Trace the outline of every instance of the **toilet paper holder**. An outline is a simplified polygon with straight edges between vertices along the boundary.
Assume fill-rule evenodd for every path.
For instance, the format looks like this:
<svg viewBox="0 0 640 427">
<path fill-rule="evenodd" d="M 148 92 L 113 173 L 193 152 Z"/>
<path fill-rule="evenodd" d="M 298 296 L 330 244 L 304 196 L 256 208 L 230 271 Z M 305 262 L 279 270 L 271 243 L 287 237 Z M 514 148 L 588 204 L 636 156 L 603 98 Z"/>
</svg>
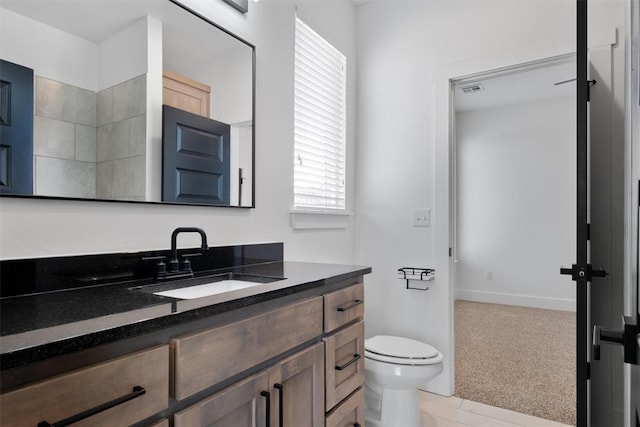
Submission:
<svg viewBox="0 0 640 427">
<path fill-rule="evenodd" d="M 398 269 L 399 278 L 406 281 L 406 289 L 419 290 L 425 291 L 429 289 L 425 282 L 431 281 L 435 279 L 435 269 L 428 268 L 408 267 L 403 267 Z M 411 286 L 409 282 L 417 282 L 422 283 L 422 286 L 415 287 L 416 285 Z"/>
</svg>

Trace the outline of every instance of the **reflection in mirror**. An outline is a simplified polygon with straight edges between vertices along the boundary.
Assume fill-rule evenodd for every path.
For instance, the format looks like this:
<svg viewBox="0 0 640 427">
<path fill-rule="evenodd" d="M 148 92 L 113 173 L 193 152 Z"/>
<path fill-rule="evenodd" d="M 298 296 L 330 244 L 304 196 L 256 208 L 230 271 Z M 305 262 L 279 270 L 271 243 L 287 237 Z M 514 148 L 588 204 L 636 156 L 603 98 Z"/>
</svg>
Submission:
<svg viewBox="0 0 640 427">
<path fill-rule="evenodd" d="M 2 82 L 0 188 L 0 194 L 90 199 L 180 203 L 251 207 L 254 203 L 253 105 L 254 47 L 169 0 L 141 0 L 133 2 L 117 2 L 106 0 L 0 0 L 0 78 Z M 182 123 L 163 124 L 163 103 L 206 125 L 203 129 Z M 229 132 L 212 135 L 206 131 L 209 122 L 222 124 Z M 174 152 L 163 147 L 163 128 L 176 141 Z M 168 170 L 174 156 L 189 159 Z M 16 100 L 33 99 L 33 106 L 16 105 Z"/>
</svg>

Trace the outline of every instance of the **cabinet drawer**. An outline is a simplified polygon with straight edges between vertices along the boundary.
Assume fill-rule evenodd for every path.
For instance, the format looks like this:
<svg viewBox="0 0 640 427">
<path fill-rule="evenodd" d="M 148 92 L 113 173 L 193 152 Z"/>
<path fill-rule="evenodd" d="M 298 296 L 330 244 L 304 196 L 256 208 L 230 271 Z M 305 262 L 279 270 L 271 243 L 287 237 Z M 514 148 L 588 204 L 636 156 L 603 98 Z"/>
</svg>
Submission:
<svg viewBox="0 0 640 427">
<path fill-rule="evenodd" d="M 365 402 L 364 389 L 360 388 L 352 395 L 334 409 L 331 413 L 327 415 L 326 420 L 325 427 L 345 427 L 364 426 L 364 420 Z"/>
<path fill-rule="evenodd" d="M 266 408 L 272 402 L 267 398 L 269 386 L 267 372 L 263 371 L 227 388 L 222 391 L 191 406 L 175 414 L 174 427 L 194 427 L 233 426 L 262 427 L 267 425 L 266 414 Z"/>
<path fill-rule="evenodd" d="M 362 317 L 364 313 L 364 287 L 363 283 L 359 283 L 352 286 L 324 295 L 324 332 L 330 332 L 354 320 Z"/>
<path fill-rule="evenodd" d="M 173 395 L 179 400 L 184 398 L 242 372 L 314 338 L 319 337 L 322 333 L 322 297 L 315 297 L 310 299 L 243 320 L 176 339 L 171 341 L 174 362 L 173 383 Z"/>
<path fill-rule="evenodd" d="M 326 410 L 328 411 L 364 383 L 364 321 L 360 321 L 333 335 L 325 338 L 325 378 Z"/>
<path fill-rule="evenodd" d="M 168 346 L 164 345 L 125 356 L 58 376 L 11 391 L 0 396 L 0 425 L 5 427 L 14 426 L 35 426 L 44 421 L 52 424 L 92 409 L 126 395 L 133 398 L 73 424 L 75 426 L 99 426 L 130 425 L 167 408 L 168 404 L 169 370 L 169 355 Z M 146 393 L 133 397 L 134 387 L 142 387 Z"/>
</svg>

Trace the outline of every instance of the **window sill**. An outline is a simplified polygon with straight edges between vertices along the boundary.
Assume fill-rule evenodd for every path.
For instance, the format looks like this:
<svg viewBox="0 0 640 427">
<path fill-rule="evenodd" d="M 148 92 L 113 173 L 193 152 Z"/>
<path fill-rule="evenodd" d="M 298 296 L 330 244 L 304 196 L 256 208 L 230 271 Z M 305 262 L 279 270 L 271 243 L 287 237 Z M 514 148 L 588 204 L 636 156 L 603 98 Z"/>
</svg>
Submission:
<svg viewBox="0 0 640 427">
<path fill-rule="evenodd" d="M 345 229 L 349 227 L 352 214 L 347 212 L 308 211 L 298 210 L 292 210 L 290 213 L 290 224 L 293 229 Z"/>
</svg>

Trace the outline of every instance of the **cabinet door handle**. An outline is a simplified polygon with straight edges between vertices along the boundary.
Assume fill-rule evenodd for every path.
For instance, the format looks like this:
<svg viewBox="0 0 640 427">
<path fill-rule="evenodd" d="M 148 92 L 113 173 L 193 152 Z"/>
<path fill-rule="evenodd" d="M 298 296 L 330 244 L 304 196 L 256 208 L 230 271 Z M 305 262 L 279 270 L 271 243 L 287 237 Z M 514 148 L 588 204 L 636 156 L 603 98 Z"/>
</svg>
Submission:
<svg viewBox="0 0 640 427">
<path fill-rule="evenodd" d="M 283 427 L 284 425 L 284 391 L 283 384 L 277 383 L 275 383 L 274 386 L 279 392 L 279 427 Z"/>
<path fill-rule="evenodd" d="M 337 311 L 340 312 L 344 312 L 357 306 L 361 304 L 363 304 L 363 300 L 359 299 L 355 299 L 357 300 L 354 300 L 345 306 L 337 307 Z"/>
<path fill-rule="evenodd" d="M 145 394 L 146 390 L 142 387 L 138 386 L 134 386 L 132 392 L 126 395 L 100 405 L 52 424 L 48 423 L 47 421 L 43 421 L 38 424 L 38 427 L 64 427 L 82 420 L 107 410 Z"/>
<path fill-rule="evenodd" d="M 270 410 L 271 406 L 270 399 L 270 393 L 267 391 L 263 391 L 259 394 L 264 397 L 266 398 L 265 405 L 265 415 L 266 419 L 265 423 L 265 427 L 270 427 Z"/>
<path fill-rule="evenodd" d="M 362 357 L 358 354 L 354 354 L 353 358 L 349 360 L 349 361 L 342 365 L 337 366 L 336 364 L 335 369 L 340 371 L 343 370 L 360 359 Z"/>
</svg>

